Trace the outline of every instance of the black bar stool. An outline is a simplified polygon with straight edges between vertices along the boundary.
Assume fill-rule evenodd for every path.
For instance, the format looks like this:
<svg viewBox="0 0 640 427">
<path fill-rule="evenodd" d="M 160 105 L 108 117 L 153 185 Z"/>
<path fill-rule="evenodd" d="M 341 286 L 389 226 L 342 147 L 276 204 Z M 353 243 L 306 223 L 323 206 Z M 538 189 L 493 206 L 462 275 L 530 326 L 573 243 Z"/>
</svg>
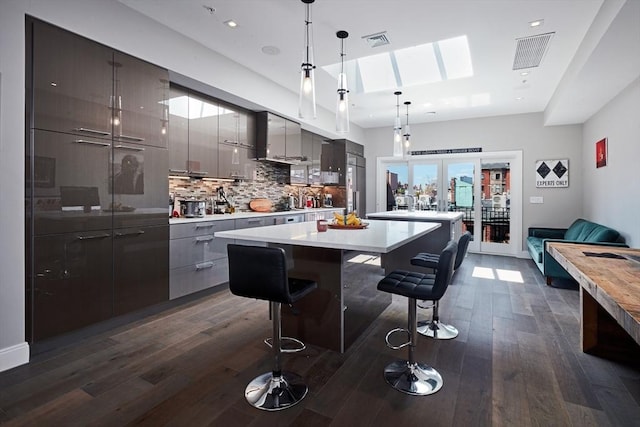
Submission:
<svg viewBox="0 0 640 427">
<path fill-rule="evenodd" d="M 388 332 L 385 338 L 387 346 L 395 350 L 408 346 L 408 360 L 395 361 L 386 366 L 384 372 L 385 379 L 393 388 L 407 394 L 416 395 L 427 395 L 437 392 L 443 385 L 442 377 L 435 369 L 425 364 L 415 361 L 414 354 L 417 341 L 417 325 L 416 308 L 418 299 L 438 301 L 444 294 L 453 274 L 453 265 L 457 248 L 457 243 L 451 240 L 447 245 L 440 256 L 437 270 L 435 275 L 417 273 L 400 270 L 393 271 L 378 283 L 378 290 L 408 297 L 408 320 L 407 329 L 396 328 Z M 398 332 L 406 332 L 409 340 L 403 344 L 395 346 L 390 343 L 390 336 Z"/>
<path fill-rule="evenodd" d="M 234 295 L 270 301 L 270 311 L 272 316 L 273 334 L 272 340 L 264 340 L 272 348 L 275 361 L 273 371 L 258 376 L 248 384 L 245 390 L 245 397 L 250 404 L 259 409 L 273 411 L 285 409 L 296 404 L 306 396 L 308 388 L 302 381 L 301 377 L 294 373 L 282 371 L 281 366 L 282 353 L 304 350 L 305 346 L 300 340 L 281 336 L 281 304 L 292 304 L 317 288 L 317 283 L 309 280 L 296 279 L 288 277 L 285 252 L 282 248 L 249 246 L 230 244 L 227 246 L 229 267 L 229 288 Z M 282 349 L 282 340 L 292 340 L 300 346 L 294 349 Z"/>
<path fill-rule="evenodd" d="M 435 301 L 432 306 L 433 310 L 431 320 L 427 321 L 419 321 L 417 329 L 418 333 L 425 336 L 436 339 L 452 339 L 458 336 L 458 330 L 452 325 L 441 323 L 439 319 L 439 301 Z M 438 267 L 438 263 L 440 255 L 431 253 L 420 253 L 411 259 L 411 264 L 436 271 Z M 469 243 L 472 237 L 471 233 L 467 230 L 459 239 L 457 252 L 453 268 L 455 272 L 460 266 L 465 257 Z"/>
</svg>

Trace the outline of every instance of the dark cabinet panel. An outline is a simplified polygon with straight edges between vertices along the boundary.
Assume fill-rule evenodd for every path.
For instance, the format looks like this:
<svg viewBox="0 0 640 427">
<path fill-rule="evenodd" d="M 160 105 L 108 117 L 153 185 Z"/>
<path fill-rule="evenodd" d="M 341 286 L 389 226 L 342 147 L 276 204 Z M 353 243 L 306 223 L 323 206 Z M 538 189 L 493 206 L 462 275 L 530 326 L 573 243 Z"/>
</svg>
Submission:
<svg viewBox="0 0 640 427">
<path fill-rule="evenodd" d="M 168 224 L 167 211 L 166 207 L 168 194 L 168 158 L 166 149 L 129 143 L 115 143 L 113 150 L 112 179 L 108 179 L 112 184 L 110 189 L 113 199 L 113 204 L 111 210 L 113 214 L 113 224 L 114 228 Z"/>
<path fill-rule="evenodd" d="M 63 133 L 35 130 L 33 136 L 35 157 L 34 158 L 33 185 L 34 197 L 32 201 L 33 207 L 35 235 L 54 234 L 77 231 L 106 229 L 112 226 L 111 214 L 104 211 L 111 206 L 112 198 L 108 183 L 111 164 L 111 141 L 91 137 L 71 135 Z"/>
<path fill-rule="evenodd" d="M 217 156 L 218 136 L 218 116 L 219 108 L 217 102 L 203 96 L 198 95 L 194 93 L 189 93 L 189 122 L 188 135 L 189 173 L 195 176 L 217 177 L 218 171 L 218 160 Z"/>
<path fill-rule="evenodd" d="M 170 117 L 169 136 L 169 172 L 172 174 L 186 175 L 189 170 L 188 159 L 189 151 L 189 99 L 188 92 L 181 88 L 171 87 L 170 91 L 169 108 Z"/>
<path fill-rule="evenodd" d="M 114 298 L 114 314 L 118 315 L 130 312 L 168 300 L 169 296 L 169 225 L 164 226 L 115 229 L 113 233 Z"/>
<path fill-rule="evenodd" d="M 167 148 L 168 134 L 167 136 L 168 116 L 167 104 L 169 93 L 169 79 L 167 71 L 152 64 L 116 51 L 114 55 L 113 67 L 114 83 L 114 96 L 112 102 L 114 120 L 113 133 L 115 138 L 123 142 L 130 142 L 163 148 Z"/>
<path fill-rule="evenodd" d="M 235 179 L 252 180 L 257 166 L 255 160 L 255 150 L 238 144 L 231 144 L 219 143 L 218 148 L 219 162 L 218 166 L 219 171 L 217 175 L 221 178 Z"/>
<path fill-rule="evenodd" d="M 37 341 L 59 335 L 112 317 L 112 248 L 111 229 L 90 232 L 70 233 L 36 237 L 34 243 L 34 261 L 33 316 L 31 341 Z"/>
<path fill-rule="evenodd" d="M 113 50 L 53 26 L 36 21 L 34 25 L 33 48 L 34 126 L 38 129 L 47 129 L 61 132 L 81 134 L 96 137 L 110 137 L 112 130 L 110 103 L 113 92 Z"/>
</svg>

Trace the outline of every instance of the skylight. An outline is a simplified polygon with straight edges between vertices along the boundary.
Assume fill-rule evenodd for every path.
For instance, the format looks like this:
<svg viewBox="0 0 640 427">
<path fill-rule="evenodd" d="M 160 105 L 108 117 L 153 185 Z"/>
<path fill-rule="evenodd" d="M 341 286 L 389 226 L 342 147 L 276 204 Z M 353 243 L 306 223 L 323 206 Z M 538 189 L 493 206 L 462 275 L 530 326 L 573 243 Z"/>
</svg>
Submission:
<svg viewBox="0 0 640 427">
<path fill-rule="evenodd" d="M 363 57 L 346 62 L 347 74 L 350 80 L 349 87 L 356 92 L 367 93 L 461 78 L 474 76 L 467 36 L 463 35 L 458 37 L 401 49 L 395 51 Z M 336 79 L 340 69 L 340 64 L 336 63 L 321 67 Z"/>
</svg>

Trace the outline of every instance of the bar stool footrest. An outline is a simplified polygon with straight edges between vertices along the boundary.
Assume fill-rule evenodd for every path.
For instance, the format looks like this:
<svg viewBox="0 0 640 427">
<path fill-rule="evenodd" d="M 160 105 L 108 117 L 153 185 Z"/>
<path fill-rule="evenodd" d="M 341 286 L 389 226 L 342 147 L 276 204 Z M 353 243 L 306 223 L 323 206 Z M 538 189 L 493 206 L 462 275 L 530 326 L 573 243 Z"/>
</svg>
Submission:
<svg viewBox="0 0 640 427">
<path fill-rule="evenodd" d="M 397 350 L 407 346 L 411 344 L 411 338 L 410 331 L 404 328 L 394 328 L 387 333 L 385 337 L 386 346 L 394 350 Z M 399 333 L 402 332 L 407 334 L 407 341 L 399 346 L 395 346 L 391 344 L 390 339 L 391 335 L 395 333 Z"/>
<path fill-rule="evenodd" d="M 281 337 L 281 344 L 284 344 L 285 341 L 294 343 L 298 347 L 290 348 L 282 348 L 279 350 L 283 353 L 293 353 L 302 351 L 306 349 L 306 345 L 301 341 L 295 338 L 289 337 Z M 273 348 L 273 338 L 269 337 L 264 340 L 264 342 L 268 347 Z"/>
</svg>

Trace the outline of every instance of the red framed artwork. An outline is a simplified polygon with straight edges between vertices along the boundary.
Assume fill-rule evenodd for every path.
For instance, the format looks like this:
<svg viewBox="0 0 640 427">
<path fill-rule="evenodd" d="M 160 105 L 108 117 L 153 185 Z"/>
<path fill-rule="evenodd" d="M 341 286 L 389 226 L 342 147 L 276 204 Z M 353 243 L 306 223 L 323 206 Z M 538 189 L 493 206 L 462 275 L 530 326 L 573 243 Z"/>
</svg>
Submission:
<svg viewBox="0 0 640 427">
<path fill-rule="evenodd" d="M 607 165 L 607 138 L 604 138 L 596 142 L 596 167 L 599 168 Z"/>
</svg>

